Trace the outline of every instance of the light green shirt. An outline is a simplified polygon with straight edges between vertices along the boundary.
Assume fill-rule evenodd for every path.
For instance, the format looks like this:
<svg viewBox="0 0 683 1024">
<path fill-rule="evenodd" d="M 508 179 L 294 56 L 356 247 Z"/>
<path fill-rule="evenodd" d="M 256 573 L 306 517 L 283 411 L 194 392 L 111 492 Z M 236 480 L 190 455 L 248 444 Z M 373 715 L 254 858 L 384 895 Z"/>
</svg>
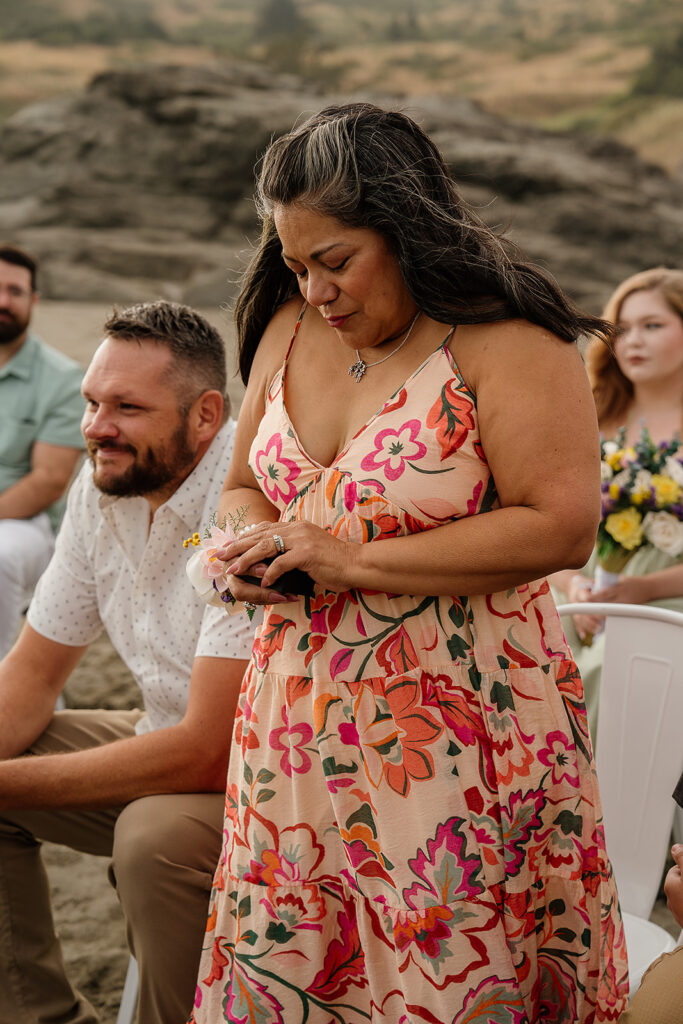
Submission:
<svg viewBox="0 0 683 1024">
<path fill-rule="evenodd" d="M 33 444 L 37 441 L 60 446 L 84 449 L 80 425 L 84 409 L 84 401 L 80 392 L 82 370 L 76 362 L 42 342 L 36 335 L 29 333 L 26 341 L 15 355 L 0 370 L 0 493 L 24 477 L 30 471 Z M 64 498 L 46 509 L 54 529 L 58 526 L 64 507 Z"/>
</svg>

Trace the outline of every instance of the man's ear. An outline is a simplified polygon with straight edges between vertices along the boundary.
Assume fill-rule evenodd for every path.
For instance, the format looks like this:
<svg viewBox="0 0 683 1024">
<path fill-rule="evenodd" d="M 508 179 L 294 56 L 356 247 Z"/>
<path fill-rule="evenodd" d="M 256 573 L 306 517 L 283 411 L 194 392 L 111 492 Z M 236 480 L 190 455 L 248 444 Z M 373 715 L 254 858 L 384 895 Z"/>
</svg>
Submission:
<svg viewBox="0 0 683 1024">
<path fill-rule="evenodd" d="M 224 410 L 224 398 L 218 390 L 208 390 L 199 395 L 191 407 L 189 413 L 189 426 L 199 441 L 210 442 L 222 425 Z"/>
</svg>

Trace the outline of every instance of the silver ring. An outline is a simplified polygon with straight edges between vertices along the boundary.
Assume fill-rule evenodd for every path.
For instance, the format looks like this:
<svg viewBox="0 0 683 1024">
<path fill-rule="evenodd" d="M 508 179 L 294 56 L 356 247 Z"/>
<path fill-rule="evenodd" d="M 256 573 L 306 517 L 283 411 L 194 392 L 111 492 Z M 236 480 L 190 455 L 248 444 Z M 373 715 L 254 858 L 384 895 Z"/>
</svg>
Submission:
<svg viewBox="0 0 683 1024">
<path fill-rule="evenodd" d="M 276 549 L 277 555 L 281 555 L 285 553 L 285 546 L 284 542 L 282 538 L 279 534 L 274 534 L 273 539 Z"/>
</svg>

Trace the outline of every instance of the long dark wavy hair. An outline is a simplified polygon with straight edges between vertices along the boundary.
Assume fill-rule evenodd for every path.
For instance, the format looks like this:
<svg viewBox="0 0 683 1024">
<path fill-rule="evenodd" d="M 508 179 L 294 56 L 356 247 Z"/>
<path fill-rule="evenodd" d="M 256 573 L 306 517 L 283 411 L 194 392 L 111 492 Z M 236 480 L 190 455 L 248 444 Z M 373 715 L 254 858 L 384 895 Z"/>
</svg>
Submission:
<svg viewBox="0 0 683 1024">
<path fill-rule="evenodd" d="M 372 228 L 383 236 L 396 256 L 405 284 L 418 308 L 437 321 L 447 324 L 492 322 L 519 317 L 540 325 L 570 343 L 582 335 L 609 336 L 610 328 L 605 322 L 577 308 L 547 273 L 522 259 L 510 242 L 485 225 L 461 195 L 439 151 L 423 130 L 410 117 L 363 102 L 327 107 L 271 144 L 263 157 L 258 175 L 256 200 L 262 222 L 262 236 L 246 273 L 235 308 L 241 377 L 246 383 L 260 338 L 275 310 L 298 290 L 295 276 L 282 260 L 280 243 L 273 220 L 273 207 L 298 203 L 352 227 Z"/>
</svg>

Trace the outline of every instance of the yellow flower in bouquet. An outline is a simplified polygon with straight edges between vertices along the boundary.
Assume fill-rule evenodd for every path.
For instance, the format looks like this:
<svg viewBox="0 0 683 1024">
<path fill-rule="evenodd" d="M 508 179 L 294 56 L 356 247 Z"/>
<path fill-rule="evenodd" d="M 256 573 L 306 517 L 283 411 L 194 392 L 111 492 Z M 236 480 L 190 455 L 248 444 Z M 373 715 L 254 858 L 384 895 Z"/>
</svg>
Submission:
<svg viewBox="0 0 683 1024">
<path fill-rule="evenodd" d="M 615 440 L 602 440 L 601 447 L 602 515 L 598 530 L 597 545 L 598 565 L 609 573 L 621 573 L 629 560 L 638 548 L 648 543 L 662 550 L 679 549 L 679 535 L 683 529 L 683 451 L 678 437 L 655 445 L 645 427 L 634 447 L 625 445 L 625 431 L 622 427 Z M 665 512 L 667 517 L 665 521 L 660 520 Z"/>
<path fill-rule="evenodd" d="M 676 504 L 683 493 L 682 489 L 676 481 L 669 476 L 655 473 L 652 477 L 652 485 L 654 489 L 657 507 L 662 508 Z"/>
<path fill-rule="evenodd" d="M 643 539 L 642 517 L 639 511 L 632 506 L 619 512 L 612 513 L 606 517 L 605 529 L 615 541 L 628 551 L 631 552 L 641 544 Z"/>
<path fill-rule="evenodd" d="M 606 462 L 613 471 L 618 470 L 621 466 L 622 459 L 624 455 L 624 450 L 618 447 L 616 450 L 603 453 L 603 461 Z"/>
</svg>

